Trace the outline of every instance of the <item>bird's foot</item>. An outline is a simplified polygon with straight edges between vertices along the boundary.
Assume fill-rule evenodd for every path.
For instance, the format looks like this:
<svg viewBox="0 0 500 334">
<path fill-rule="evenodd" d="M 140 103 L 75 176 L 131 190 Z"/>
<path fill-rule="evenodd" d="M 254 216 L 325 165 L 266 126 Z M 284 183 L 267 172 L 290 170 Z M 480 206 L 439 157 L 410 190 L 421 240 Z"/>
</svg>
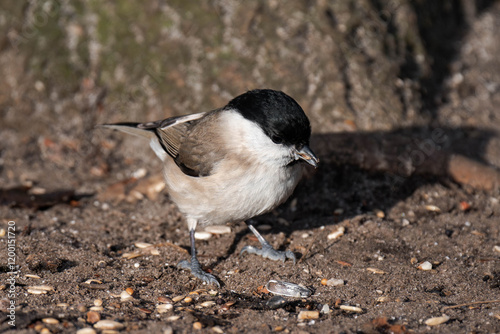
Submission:
<svg viewBox="0 0 500 334">
<path fill-rule="evenodd" d="M 262 244 L 262 248 L 260 249 L 253 246 L 246 246 L 241 250 L 240 255 L 246 252 L 258 255 L 268 259 L 276 261 L 280 260 L 284 263 L 287 258 L 293 260 L 294 264 L 296 263 L 296 257 L 294 253 L 290 250 L 282 251 L 275 250 L 270 244 L 266 242 L 265 244 Z"/>
<path fill-rule="evenodd" d="M 181 261 L 177 266 L 178 268 L 190 270 L 193 276 L 194 276 L 199 279 L 208 284 L 213 284 L 220 288 L 220 285 L 218 281 L 215 277 L 215 276 L 203 271 L 200 264 L 196 258 L 192 258 L 190 262 L 186 260 Z"/>
</svg>

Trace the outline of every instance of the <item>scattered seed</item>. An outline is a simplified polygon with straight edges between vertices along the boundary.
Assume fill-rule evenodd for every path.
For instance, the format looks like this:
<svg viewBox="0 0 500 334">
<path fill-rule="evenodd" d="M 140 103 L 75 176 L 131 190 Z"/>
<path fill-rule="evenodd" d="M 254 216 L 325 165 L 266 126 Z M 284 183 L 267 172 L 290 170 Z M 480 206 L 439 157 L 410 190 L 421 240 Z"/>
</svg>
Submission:
<svg viewBox="0 0 500 334">
<path fill-rule="evenodd" d="M 284 327 L 282 326 L 277 326 L 273 329 L 275 330 L 273 331 L 280 332 L 284 330 Z"/>
<path fill-rule="evenodd" d="M 160 255 L 160 253 L 158 249 L 157 248 L 153 248 L 150 250 L 150 254 L 153 255 Z"/>
<path fill-rule="evenodd" d="M 173 302 L 172 299 L 164 296 L 160 296 L 159 298 L 158 296 L 158 302 L 163 303 L 171 303 Z"/>
<path fill-rule="evenodd" d="M 180 319 L 180 316 L 176 315 L 172 316 L 171 316 L 166 319 L 167 321 L 172 322 L 177 320 Z"/>
<path fill-rule="evenodd" d="M 343 261 L 339 260 L 335 261 L 342 266 L 347 267 L 351 267 L 352 265 L 353 264 Z"/>
<path fill-rule="evenodd" d="M 183 302 L 188 303 L 190 303 L 194 300 L 192 298 L 188 296 L 189 297 L 185 297 L 183 301 Z"/>
<path fill-rule="evenodd" d="M 385 218 L 385 213 L 381 210 L 377 209 L 375 210 L 374 211 L 374 212 L 377 217 L 383 219 L 381 218 Z"/>
<path fill-rule="evenodd" d="M 210 233 L 213 234 L 227 234 L 231 233 L 231 229 L 229 226 L 225 225 L 211 225 L 213 226 L 209 226 L 205 227 L 205 231 Z"/>
<path fill-rule="evenodd" d="M 329 314 L 330 312 L 330 308 L 328 304 L 324 304 L 321 309 L 320 313 L 325 314 Z"/>
<path fill-rule="evenodd" d="M 298 320 L 311 320 L 318 319 L 319 317 L 319 311 L 315 310 L 316 311 L 300 311 L 298 315 Z"/>
<path fill-rule="evenodd" d="M 70 306 L 68 303 L 60 303 L 56 304 L 57 307 L 61 307 L 66 308 Z"/>
<path fill-rule="evenodd" d="M 377 303 L 381 303 L 389 301 L 389 298 L 386 296 L 380 296 L 382 297 L 378 297 L 376 300 Z"/>
<path fill-rule="evenodd" d="M 147 248 L 152 246 L 154 245 L 149 243 L 143 242 L 138 242 L 134 243 L 135 247 L 140 248 L 140 249 Z"/>
<path fill-rule="evenodd" d="M 340 279 L 329 279 L 327 280 L 326 278 L 321 281 L 322 286 L 323 285 L 330 286 L 330 287 L 335 286 L 340 286 L 345 284 L 344 280 Z"/>
<path fill-rule="evenodd" d="M 198 240 L 207 240 L 211 238 L 212 236 L 212 234 L 208 232 L 200 231 L 202 232 L 195 232 L 195 239 Z"/>
<path fill-rule="evenodd" d="M 166 304 L 158 304 L 156 308 L 159 313 L 166 313 L 172 310 L 173 309 L 173 305 L 169 303 L 164 303 Z"/>
<path fill-rule="evenodd" d="M 0 231 L 0 237 L 4 237 L 6 234 L 6 230 L 3 228 L 1 228 Z"/>
<path fill-rule="evenodd" d="M 417 263 L 418 262 L 417 258 L 413 257 L 412 257 L 410 261 L 411 264 L 413 265 Z"/>
<path fill-rule="evenodd" d="M 334 215 L 342 215 L 344 213 L 344 209 L 340 208 L 338 208 L 334 210 Z"/>
<path fill-rule="evenodd" d="M 286 299 L 280 296 L 274 296 L 267 301 L 266 304 L 270 309 L 278 309 L 284 307 L 287 303 Z"/>
<path fill-rule="evenodd" d="M 199 295 L 199 292 L 195 291 L 191 291 L 190 293 L 189 291 L 189 295 Z"/>
<path fill-rule="evenodd" d="M 124 328 L 125 327 L 122 323 L 110 320 L 101 320 L 94 324 L 94 328 L 104 330 L 119 330 Z"/>
<path fill-rule="evenodd" d="M 345 227 L 341 226 L 340 226 L 336 229 L 337 230 L 333 232 L 329 234 L 328 233 L 327 239 L 330 240 L 334 240 L 344 235 L 345 231 Z"/>
<path fill-rule="evenodd" d="M 37 275 L 31 274 L 26 274 L 25 277 L 27 278 L 31 278 L 40 279 L 41 277 Z"/>
<path fill-rule="evenodd" d="M 105 309 L 101 306 L 93 306 L 89 308 L 91 311 L 100 312 L 104 310 Z"/>
<path fill-rule="evenodd" d="M 426 205 L 425 208 L 427 211 L 436 212 L 438 213 L 441 212 L 441 209 L 438 207 L 434 205 Z"/>
<path fill-rule="evenodd" d="M 460 204 L 460 209 L 463 211 L 467 211 L 471 209 L 471 205 L 467 202 L 465 201 L 461 201 Z"/>
<path fill-rule="evenodd" d="M 58 324 L 59 322 L 60 321 L 54 318 L 43 318 L 42 321 L 43 323 L 52 324 Z"/>
<path fill-rule="evenodd" d="M 401 220 L 401 222 L 403 227 L 409 226 L 410 225 L 410 221 L 408 219 L 404 218 Z"/>
<path fill-rule="evenodd" d="M 193 329 L 196 330 L 200 330 L 204 327 L 203 326 L 201 322 L 197 322 L 193 323 Z"/>
<path fill-rule="evenodd" d="M 219 334 L 223 334 L 224 333 L 223 329 L 218 326 L 215 326 L 211 328 L 212 331 Z"/>
<path fill-rule="evenodd" d="M 96 332 L 93 328 L 87 327 L 88 328 L 83 328 L 76 331 L 76 334 L 96 334 Z"/>
<path fill-rule="evenodd" d="M 360 313 L 363 312 L 363 309 L 359 307 L 352 306 L 346 305 L 340 305 L 339 308 L 345 311 Z"/>
<path fill-rule="evenodd" d="M 133 253 L 124 253 L 122 254 L 122 258 L 128 259 L 132 259 L 143 256 L 144 254 L 140 252 L 135 252 Z"/>
<path fill-rule="evenodd" d="M 388 273 L 384 271 L 376 268 L 367 268 L 366 270 L 371 272 L 375 274 L 379 274 L 384 275 L 382 274 L 386 274 Z"/>
<path fill-rule="evenodd" d="M 203 307 L 210 307 L 215 305 L 216 303 L 213 301 L 206 301 L 200 304 Z"/>
<path fill-rule="evenodd" d="M 234 301 L 230 301 L 232 302 L 228 302 L 222 305 L 221 305 L 220 309 L 226 311 L 230 309 L 235 303 Z"/>
<path fill-rule="evenodd" d="M 499 252 L 500 254 L 500 246 L 496 245 L 493 247 L 493 251 L 495 252 Z"/>
<path fill-rule="evenodd" d="M 210 296 L 216 296 L 218 295 L 218 291 L 214 290 L 209 290 L 208 293 Z"/>
<path fill-rule="evenodd" d="M 423 262 L 417 266 L 418 269 L 426 271 L 432 270 L 432 264 L 428 261 L 424 261 L 426 262 Z"/>
<path fill-rule="evenodd" d="M 182 296 L 176 296 L 172 298 L 172 300 L 175 304 L 176 303 L 184 299 L 186 297 Z"/>
<path fill-rule="evenodd" d="M 27 287 L 27 289 L 28 293 L 35 294 L 45 294 L 49 292 L 49 291 L 53 291 L 55 289 L 51 286 L 45 285 L 39 285 L 37 286 L 31 286 Z"/>
<path fill-rule="evenodd" d="M 46 328 L 42 328 L 40 332 L 40 334 L 51 334 L 51 331 L 50 330 Z"/>
<path fill-rule="evenodd" d="M 99 313 L 94 311 L 90 311 L 88 312 L 87 313 L 87 322 L 92 324 L 96 323 L 101 320 L 101 317 Z"/>
<path fill-rule="evenodd" d="M 272 226 L 268 224 L 261 224 L 257 226 L 257 229 L 260 231 L 270 231 L 272 228 Z"/>
<path fill-rule="evenodd" d="M 125 290 L 128 294 L 132 296 L 134 292 L 135 291 L 131 288 L 126 288 Z"/>
<path fill-rule="evenodd" d="M 425 324 L 429 326 L 436 326 L 444 323 L 448 321 L 451 318 L 447 315 L 444 314 L 440 317 L 436 317 L 430 318 L 425 321 Z"/>
<path fill-rule="evenodd" d="M 153 312 L 149 309 L 140 307 L 138 309 L 142 312 L 146 314 L 149 314 Z"/>
<path fill-rule="evenodd" d="M 87 284 L 93 284 L 97 283 L 98 284 L 102 284 L 102 281 L 95 279 L 90 279 L 84 282 Z"/>
<path fill-rule="evenodd" d="M 97 306 L 102 306 L 103 302 L 101 299 L 95 299 L 94 301 L 94 305 Z"/>
<path fill-rule="evenodd" d="M 282 281 L 270 280 L 266 285 L 266 289 L 270 292 L 276 295 L 280 295 L 292 297 L 301 297 L 303 298 L 308 297 L 313 293 L 308 289 L 296 284 Z"/>
<path fill-rule="evenodd" d="M 124 301 L 128 300 L 133 299 L 132 295 L 128 292 L 125 290 L 126 291 L 122 291 L 120 295 L 121 300 Z"/>
</svg>

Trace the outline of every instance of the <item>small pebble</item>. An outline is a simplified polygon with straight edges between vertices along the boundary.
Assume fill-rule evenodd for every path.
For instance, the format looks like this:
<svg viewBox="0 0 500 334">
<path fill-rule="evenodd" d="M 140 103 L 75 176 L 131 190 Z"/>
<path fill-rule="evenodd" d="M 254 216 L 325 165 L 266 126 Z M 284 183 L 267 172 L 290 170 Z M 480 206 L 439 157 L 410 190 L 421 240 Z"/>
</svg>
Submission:
<svg viewBox="0 0 500 334">
<path fill-rule="evenodd" d="M 408 219 L 404 218 L 402 220 L 402 225 L 403 227 L 408 226 L 410 225 L 410 221 Z"/>
<path fill-rule="evenodd" d="M 173 305 L 169 303 L 165 303 L 167 304 L 158 304 L 156 308 L 159 313 L 166 313 L 172 310 L 173 309 Z"/>
<path fill-rule="evenodd" d="M 172 327 L 170 326 L 168 326 L 163 329 L 163 334 L 173 334 L 174 332 Z"/>
<path fill-rule="evenodd" d="M 328 314 L 330 313 L 330 309 L 328 304 L 324 304 L 322 307 L 320 312 L 323 314 Z"/>
<path fill-rule="evenodd" d="M 101 317 L 99 313 L 95 311 L 91 311 L 87 312 L 87 322 L 93 324 L 101 320 Z"/>
<path fill-rule="evenodd" d="M 95 299 L 94 301 L 94 305 L 97 306 L 102 306 L 103 302 L 101 299 Z"/>
<path fill-rule="evenodd" d="M 42 328 L 42 331 L 41 329 L 40 334 L 51 334 L 51 331 L 47 328 Z"/>
<path fill-rule="evenodd" d="M 0 230 L 0 237 L 4 237 L 6 234 L 6 230 L 2 228 Z"/>
<path fill-rule="evenodd" d="M 213 225 L 205 227 L 205 231 L 210 233 L 213 234 L 227 234 L 231 233 L 231 229 L 229 226 L 225 225 Z"/>
<path fill-rule="evenodd" d="M 78 304 L 76 307 L 76 308 L 78 311 L 84 313 L 82 312 L 87 312 L 87 308 L 86 306 L 82 304 Z"/>
<path fill-rule="evenodd" d="M 336 229 L 337 230 L 333 232 L 329 234 L 328 233 L 327 239 L 330 240 L 334 240 L 338 238 L 343 235 L 344 235 L 345 231 L 345 227 L 341 226 L 340 226 Z"/>
<path fill-rule="evenodd" d="M 500 246 L 496 245 L 493 247 L 493 251 L 496 252 L 500 253 Z"/>
<path fill-rule="evenodd" d="M 126 288 L 125 290 L 129 295 L 133 295 L 134 291 L 132 288 Z"/>
<path fill-rule="evenodd" d="M 440 317 L 435 317 L 425 320 L 425 324 L 429 326 L 436 326 L 442 324 L 446 322 L 450 319 L 450 317 L 444 314 Z"/>
<path fill-rule="evenodd" d="M 344 209 L 340 208 L 338 208 L 334 210 L 334 215 L 342 215 L 344 213 Z"/>
<path fill-rule="evenodd" d="M 198 240 L 207 240 L 211 238 L 212 237 L 212 233 L 206 232 L 200 231 L 202 232 L 195 232 L 195 239 Z"/>
<path fill-rule="evenodd" d="M 58 324 L 59 322 L 60 321 L 54 318 L 43 318 L 42 321 L 43 323 L 52 324 Z"/>
<path fill-rule="evenodd" d="M 125 327 L 122 323 L 110 320 L 101 320 L 94 324 L 94 328 L 104 330 L 119 330 L 124 328 Z"/>
<path fill-rule="evenodd" d="M 286 299 L 280 296 L 274 296 L 267 301 L 266 304 L 270 309 L 278 309 L 284 307 L 287 303 Z"/>
<path fill-rule="evenodd" d="M 76 331 L 76 334 L 96 334 L 96 332 L 93 328 L 87 327 L 88 328 L 83 328 Z"/>
<path fill-rule="evenodd" d="M 346 305 L 340 305 L 339 308 L 345 311 L 360 313 L 364 311 L 359 307 L 352 306 Z"/>
<path fill-rule="evenodd" d="M 193 325 L 193 329 L 196 330 L 200 330 L 204 327 L 203 326 L 201 322 L 194 322 Z"/>
<path fill-rule="evenodd" d="M 315 310 L 316 311 L 300 311 L 298 315 L 298 320 L 311 320 L 318 319 L 319 317 L 319 311 Z"/>
<path fill-rule="evenodd" d="M 426 262 L 422 262 L 420 265 L 419 264 L 417 268 L 421 270 L 427 271 L 432 270 L 432 264 L 428 261 L 424 261 Z"/>
</svg>

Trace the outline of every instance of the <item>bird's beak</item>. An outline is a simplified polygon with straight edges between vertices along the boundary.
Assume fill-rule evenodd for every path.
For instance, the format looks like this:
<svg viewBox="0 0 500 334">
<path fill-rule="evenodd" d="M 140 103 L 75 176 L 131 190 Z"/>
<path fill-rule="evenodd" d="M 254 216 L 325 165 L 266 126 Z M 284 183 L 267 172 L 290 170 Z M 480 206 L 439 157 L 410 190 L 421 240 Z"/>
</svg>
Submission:
<svg viewBox="0 0 500 334">
<path fill-rule="evenodd" d="M 298 149 L 294 149 L 295 160 L 299 160 L 299 159 L 303 160 L 314 167 L 317 168 L 319 161 L 319 160 L 309 147 L 305 144 L 300 150 Z"/>
</svg>

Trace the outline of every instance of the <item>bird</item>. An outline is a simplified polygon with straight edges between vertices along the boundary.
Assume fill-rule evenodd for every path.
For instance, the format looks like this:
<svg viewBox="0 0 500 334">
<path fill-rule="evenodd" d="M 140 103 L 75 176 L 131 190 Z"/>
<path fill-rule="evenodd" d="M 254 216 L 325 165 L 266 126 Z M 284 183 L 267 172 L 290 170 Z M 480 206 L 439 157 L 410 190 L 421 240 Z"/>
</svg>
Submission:
<svg viewBox="0 0 500 334">
<path fill-rule="evenodd" d="M 206 283 L 221 286 L 215 276 L 203 270 L 196 255 L 195 231 L 198 226 L 216 225 L 245 221 L 263 247 L 245 246 L 240 253 L 255 254 L 273 260 L 296 260 L 295 254 L 289 250 L 283 251 L 275 250 L 248 220 L 270 211 L 287 200 L 294 190 L 302 176 L 305 165 L 318 166 L 319 160 L 309 146 L 311 128 L 309 120 L 302 108 L 293 98 L 281 91 L 269 89 L 253 89 L 230 100 L 224 107 L 205 112 L 167 118 L 159 121 L 140 123 L 126 122 L 100 125 L 106 128 L 114 129 L 148 139 L 150 146 L 158 158 L 162 160 L 164 181 L 170 198 L 185 218 L 190 235 L 191 253 L 190 261 L 184 260 L 178 264 L 178 268 L 190 270 L 192 275 Z"/>
</svg>

